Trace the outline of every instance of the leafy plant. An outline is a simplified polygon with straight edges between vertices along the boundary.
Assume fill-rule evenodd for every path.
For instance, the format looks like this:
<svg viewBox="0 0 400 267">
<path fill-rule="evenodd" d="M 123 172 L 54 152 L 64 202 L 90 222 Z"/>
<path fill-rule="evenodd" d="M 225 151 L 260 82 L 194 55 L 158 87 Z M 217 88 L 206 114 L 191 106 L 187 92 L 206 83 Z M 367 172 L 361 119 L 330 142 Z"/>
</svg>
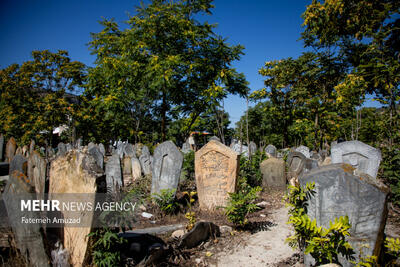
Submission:
<svg viewBox="0 0 400 267">
<path fill-rule="evenodd" d="M 338 263 L 338 255 L 339 253 L 348 259 L 352 259 L 354 252 L 350 244 L 346 241 L 346 237 L 350 236 L 349 231 L 351 227 L 347 216 L 334 219 L 334 223 L 330 222 L 330 227 L 326 228 L 317 225 L 316 219 L 311 220 L 307 213 L 307 202 L 315 193 L 315 183 L 307 183 L 305 187 L 288 186 L 289 191 L 286 195 L 287 205 L 289 207 L 289 219 L 288 223 L 293 225 L 295 230 L 295 234 L 286 240 L 292 248 L 298 246 L 305 251 L 305 254 L 310 254 L 315 260 L 317 265 L 328 263 Z"/>
<path fill-rule="evenodd" d="M 266 152 L 262 152 L 258 151 L 250 158 L 242 157 L 240 159 L 240 171 L 239 175 L 243 178 L 246 179 L 247 185 L 248 183 L 252 187 L 261 185 L 262 181 L 262 174 L 260 170 L 260 163 L 267 157 L 265 153 Z"/>
<path fill-rule="evenodd" d="M 384 244 L 387 251 L 386 253 L 390 255 L 392 258 L 390 262 L 387 264 L 389 265 L 396 262 L 396 260 L 400 259 L 400 240 L 399 238 L 393 239 L 395 238 L 386 238 L 385 242 Z"/>
<path fill-rule="evenodd" d="M 195 169 L 194 168 L 194 162 L 195 154 L 192 150 L 185 154 L 184 153 L 184 158 L 182 167 L 182 171 L 186 174 L 186 178 L 192 179 L 194 176 Z"/>
<path fill-rule="evenodd" d="M 258 210 L 259 208 L 254 202 L 258 196 L 258 192 L 261 192 L 261 187 L 258 186 L 253 188 L 249 187 L 243 190 L 240 190 L 236 193 L 229 193 L 229 203 L 227 207 L 225 207 L 225 214 L 228 220 L 238 226 L 242 226 L 248 223 L 246 216 L 249 214 Z"/>
<path fill-rule="evenodd" d="M 93 263 L 98 267 L 121 266 L 122 264 L 121 260 L 121 256 L 119 248 L 118 248 L 120 244 L 122 244 L 127 241 L 119 236 L 118 238 L 117 230 L 113 230 L 109 228 L 102 228 L 90 233 L 88 236 L 89 237 L 93 238 L 93 242 L 94 242 L 92 246 L 93 250 L 92 254 L 93 258 Z"/>
<path fill-rule="evenodd" d="M 184 192 L 183 195 L 188 195 L 189 198 L 188 203 L 189 210 L 188 211 L 185 215 L 185 218 L 188 219 L 188 222 L 186 226 L 186 229 L 189 231 L 193 228 L 196 222 L 197 221 L 195 212 L 192 211 L 192 203 L 196 202 L 195 201 L 194 196 L 198 193 L 194 191 L 191 192 Z"/>
<path fill-rule="evenodd" d="M 179 204 L 176 200 L 175 195 L 175 191 L 177 190 L 171 189 L 162 189 L 159 194 L 157 193 L 153 194 L 153 199 L 156 204 L 161 210 L 163 212 L 166 214 L 172 214 L 176 212 L 179 208 Z"/>
<path fill-rule="evenodd" d="M 389 186 L 391 190 L 391 200 L 393 204 L 400 207 L 400 149 L 391 149 L 393 150 L 383 149 L 383 160 L 381 164 L 381 168 L 380 172 L 381 176 L 386 182 Z"/>
</svg>

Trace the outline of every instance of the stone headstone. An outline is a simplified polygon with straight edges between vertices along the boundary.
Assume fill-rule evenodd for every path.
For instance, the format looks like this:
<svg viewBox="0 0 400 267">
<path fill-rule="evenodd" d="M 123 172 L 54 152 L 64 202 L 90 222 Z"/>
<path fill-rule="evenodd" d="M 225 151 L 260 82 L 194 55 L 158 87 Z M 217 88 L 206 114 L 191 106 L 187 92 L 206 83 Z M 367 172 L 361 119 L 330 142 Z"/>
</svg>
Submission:
<svg viewBox="0 0 400 267">
<path fill-rule="evenodd" d="M 331 159 L 331 157 L 326 157 L 322 163 L 321 162 L 321 166 L 324 166 L 332 164 Z"/>
<path fill-rule="evenodd" d="M 90 147 L 92 148 L 88 149 L 88 151 L 89 154 L 92 155 L 96 162 L 98 166 L 102 169 L 103 169 L 104 165 L 104 157 L 102 153 L 101 153 L 99 148 L 95 145 L 93 146 Z"/>
<path fill-rule="evenodd" d="M 140 150 L 140 154 L 139 161 L 140 161 L 142 170 L 144 175 L 148 175 L 152 173 L 152 165 L 151 156 L 149 150 L 147 146 L 142 146 Z"/>
<path fill-rule="evenodd" d="M 377 177 L 379 166 L 382 159 L 381 153 L 379 149 L 377 149 L 359 141 L 347 141 L 333 145 L 331 149 L 331 153 L 332 163 L 346 163 L 351 165 L 355 168 L 362 172 L 367 174 L 375 178 Z"/>
<path fill-rule="evenodd" d="M 0 162 L 4 161 L 3 160 L 3 154 L 4 142 L 4 138 L 3 134 L 0 134 Z"/>
<path fill-rule="evenodd" d="M 333 164 L 326 166 L 320 167 L 302 175 L 299 179 L 301 185 L 305 186 L 307 182 L 315 182 L 315 188 L 316 194 L 308 203 L 308 214 L 312 220 L 316 219 L 318 225 L 329 228 L 329 222 L 341 216 L 348 216 L 352 226 L 350 230 L 350 237 L 346 238 L 352 246 L 356 254 L 356 262 L 359 261 L 360 253 L 360 249 L 365 245 L 369 246 L 363 248 L 363 255 L 372 255 L 379 256 L 380 251 L 382 244 L 387 212 L 386 205 L 387 197 L 389 190 L 385 185 L 381 184 L 369 175 L 361 174 L 361 177 L 353 174 L 355 169 L 346 164 Z M 353 266 L 353 264 L 340 257 L 339 260 L 342 266 Z M 312 258 L 308 254 L 305 258 L 306 267 L 312 262 Z"/>
<path fill-rule="evenodd" d="M 176 190 L 178 185 L 183 161 L 183 155 L 175 145 L 172 141 L 167 141 L 158 145 L 154 151 L 153 164 L 151 194 L 158 194 L 164 189 L 169 189 Z"/>
<path fill-rule="evenodd" d="M 32 154 L 35 150 L 35 141 L 32 139 L 31 139 L 29 147 L 29 154 Z"/>
<path fill-rule="evenodd" d="M 256 153 L 257 149 L 257 146 L 252 140 L 249 145 L 250 154 L 253 155 Z"/>
<path fill-rule="evenodd" d="M 96 147 L 96 144 L 92 142 L 90 142 L 87 147 L 88 149 L 89 150 L 94 147 Z"/>
<path fill-rule="evenodd" d="M 230 148 L 238 154 L 244 156 L 244 157 L 248 157 L 248 147 L 242 144 L 240 143 L 242 142 L 237 142 L 239 143 L 234 143 L 232 147 Z"/>
<path fill-rule="evenodd" d="M 22 154 L 24 157 L 28 157 L 29 151 L 29 149 L 27 145 L 24 145 L 22 148 Z"/>
<path fill-rule="evenodd" d="M 23 155 L 22 147 L 17 147 L 15 154 L 16 155 Z"/>
<path fill-rule="evenodd" d="M 187 142 L 183 143 L 181 151 L 185 154 L 190 152 L 191 150 L 190 144 L 186 141 Z"/>
<path fill-rule="evenodd" d="M 132 162 L 131 157 L 125 155 L 122 161 L 122 171 L 123 185 L 126 186 L 132 183 L 133 182 L 132 173 Z"/>
<path fill-rule="evenodd" d="M 69 143 L 67 143 L 65 147 L 66 147 L 66 151 L 68 152 L 72 150 L 73 148 L 73 146 Z"/>
<path fill-rule="evenodd" d="M 205 210 L 215 210 L 217 207 L 226 206 L 229 195 L 228 193 L 232 193 L 236 191 L 236 187 L 239 164 L 239 155 L 233 150 L 219 142 L 215 141 L 210 141 L 198 151 L 195 154 L 195 170 L 196 182 L 200 206 L 200 209 Z"/>
<path fill-rule="evenodd" d="M 136 157 L 134 150 L 134 148 L 132 144 L 128 143 L 125 145 L 124 152 L 124 156 L 127 156 L 131 158 L 134 157 Z"/>
<path fill-rule="evenodd" d="M 28 165 L 27 160 L 24 156 L 20 155 L 15 155 L 9 165 L 9 174 L 10 174 L 17 170 L 25 175 L 27 175 L 27 171 Z"/>
<path fill-rule="evenodd" d="M 46 163 L 45 159 L 43 159 L 37 151 L 33 151 L 29 156 L 28 161 L 28 176 L 31 182 L 31 185 L 33 185 L 35 189 L 36 194 L 38 197 L 38 199 L 44 199 L 45 186 L 46 180 Z"/>
<path fill-rule="evenodd" d="M 306 158 L 310 158 L 310 152 L 308 147 L 304 146 L 300 146 L 296 148 L 296 152 L 297 151 L 303 154 Z"/>
<path fill-rule="evenodd" d="M 127 143 L 121 142 L 123 141 L 118 141 L 117 145 L 116 152 L 119 156 L 120 158 L 121 161 L 123 157 L 126 144 Z"/>
<path fill-rule="evenodd" d="M 104 157 L 106 153 L 105 148 L 105 147 L 101 142 L 98 146 L 99 149 L 103 156 Z"/>
<path fill-rule="evenodd" d="M 67 151 L 66 145 L 64 143 L 60 142 L 57 147 L 57 156 L 63 156 Z"/>
<path fill-rule="evenodd" d="M 287 177 L 289 181 L 292 178 L 298 178 L 302 172 L 304 168 L 306 160 L 306 158 L 303 153 L 295 151 L 296 152 L 290 152 L 287 159 L 288 170 Z"/>
<path fill-rule="evenodd" d="M 274 158 L 270 158 L 265 160 L 260 164 L 260 169 L 263 176 L 263 180 L 262 184 L 264 188 L 268 188 L 285 189 L 286 187 L 285 165 L 285 161 L 281 159 Z"/>
<path fill-rule="evenodd" d="M 324 149 L 319 151 L 319 155 L 321 156 L 322 160 L 322 161 L 326 159 L 325 158 L 329 156 L 329 154 L 327 150 Z"/>
<path fill-rule="evenodd" d="M 270 157 L 276 157 L 277 155 L 277 150 L 275 146 L 271 144 L 269 144 L 265 149 L 265 153 Z"/>
<path fill-rule="evenodd" d="M 209 141 L 213 140 L 221 142 L 220 138 L 216 136 L 212 136 L 209 140 Z"/>
<path fill-rule="evenodd" d="M 6 162 L 11 162 L 13 157 L 14 157 L 17 147 L 15 139 L 12 136 L 8 141 L 6 145 L 5 155 L 6 159 Z"/>
<path fill-rule="evenodd" d="M 89 153 L 73 150 L 57 158 L 51 162 L 50 174 L 49 199 L 53 199 L 53 194 L 63 194 L 74 193 L 74 201 L 86 203 L 90 201 L 95 208 L 95 194 L 97 190 L 96 179 L 103 176 L 104 172 L 97 164 L 94 158 Z M 91 232 L 91 227 L 76 227 L 64 226 L 63 236 L 64 246 L 70 254 L 70 259 L 72 266 L 83 266 L 84 258 L 87 253 L 88 243 L 88 239 L 87 235 Z M 82 221 L 93 222 L 94 211 L 87 210 L 79 214 Z M 67 219 L 76 217 L 76 212 L 65 210 L 61 211 L 63 218 Z"/>
<path fill-rule="evenodd" d="M 40 229 L 40 224 L 33 224 L 23 223 L 22 219 L 23 217 L 35 219 L 41 218 L 38 212 L 28 211 L 23 211 L 19 206 L 22 200 L 33 200 L 32 195 L 33 189 L 29 184 L 29 179 L 25 174 L 15 170 L 10 175 L 5 189 L 2 195 L 8 216 L 9 224 L 11 227 L 15 237 L 16 244 L 21 254 L 29 265 L 30 266 L 49 266 L 49 260 L 46 253 L 42 235 Z"/>
<path fill-rule="evenodd" d="M 135 157 L 134 156 L 131 160 L 132 168 L 132 176 L 133 182 L 141 177 L 141 171 L 142 173 L 140 161 Z"/>
<path fill-rule="evenodd" d="M 106 182 L 107 186 L 107 194 L 112 198 L 122 187 L 122 179 L 121 166 L 120 159 L 118 154 L 114 154 L 110 157 L 109 157 L 105 165 Z"/>
</svg>

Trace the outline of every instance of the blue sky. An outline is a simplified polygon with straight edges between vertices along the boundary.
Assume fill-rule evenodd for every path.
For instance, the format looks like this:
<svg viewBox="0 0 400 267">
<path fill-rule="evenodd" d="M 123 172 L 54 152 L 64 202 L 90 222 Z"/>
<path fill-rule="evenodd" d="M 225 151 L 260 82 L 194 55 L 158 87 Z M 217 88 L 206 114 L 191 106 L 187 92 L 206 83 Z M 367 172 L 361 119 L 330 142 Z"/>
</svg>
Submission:
<svg viewBox="0 0 400 267">
<path fill-rule="evenodd" d="M 90 54 L 87 44 L 91 39 L 90 32 L 98 32 L 102 29 L 98 22 L 102 17 L 113 18 L 121 25 L 127 18 L 127 12 L 134 14 L 134 7 L 140 3 L 136 0 L 71 0 L 67 1 L 55 0 L 0 0 L 0 68 L 4 68 L 13 63 L 21 63 L 30 59 L 30 51 L 48 49 L 54 52 L 60 49 L 68 51 L 71 59 L 80 61 L 88 65 L 92 65 L 95 58 Z M 301 15 L 311 0 L 287 0 L 273 1 L 251 0 L 244 1 L 234 0 L 214 0 L 213 15 L 205 18 L 210 23 L 218 23 L 215 32 L 228 39 L 228 43 L 233 45 L 240 44 L 245 47 L 244 54 L 240 61 L 234 63 L 234 67 L 240 72 L 244 73 L 253 91 L 263 87 L 263 77 L 258 74 L 258 69 L 262 67 L 264 62 L 289 57 L 298 57 L 304 49 L 302 42 L 298 40 L 302 30 L 301 26 L 302 22 Z M 246 109 L 246 101 L 236 96 L 229 96 L 225 101 L 224 105 L 229 114 L 233 123 L 237 121 Z"/>
</svg>

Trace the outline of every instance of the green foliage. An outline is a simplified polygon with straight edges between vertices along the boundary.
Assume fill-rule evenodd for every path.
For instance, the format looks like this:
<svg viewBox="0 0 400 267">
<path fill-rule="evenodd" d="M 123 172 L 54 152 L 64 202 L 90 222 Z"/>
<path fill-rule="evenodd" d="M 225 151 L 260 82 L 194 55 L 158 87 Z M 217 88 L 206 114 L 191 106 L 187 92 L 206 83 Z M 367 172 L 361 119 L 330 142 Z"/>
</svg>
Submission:
<svg viewBox="0 0 400 267">
<path fill-rule="evenodd" d="M 351 227 L 348 216 L 337 218 L 335 218 L 333 224 L 331 221 L 329 228 L 318 226 L 316 220 L 311 220 L 307 213 L 307 202 L 315 193 L 315 183 L 307 183 L 305 187 L 300 187 L 288 186 L 288 192 L 285 197 L 289 208 L 289 219 L 288 223 L 293 225 L 295 230 L 295 234 L 287 239 L 290 246 L 294 247 L 298 246 L 305 251 L 306 254 L 310 254 L 315 260 L 317 265 L 329 263 L 338 263 L 338 255 L 340 254 L 344 256 L 348 259 L 352 259 L 352 255 L 354 252 L 351 246 L 346 240 L 346 236 L 350 236 L 349 231 Z"/>
<path fill-rule="evenodd" d="M 395 238 L 386 238 L 385 243 L 385 248 L 387 249 L 387 253 L 393 257 L 393 263 L 397 261 L 396 260 L 400 259 L 400 240 L 399 238 L 393 239 Z"/>
<path fill-rule="evenodd" d="M 179 204 L 176 200 L 175 195 L 175 190 L 171 189 L 162 189 L 159 194 L 157 193 L 153 194 L 153 200 L 160 209 L 160 210 L 166 214 L 174 214 L 179 208 Z"/>
<path fill-rule="evenodd" d="M 237 226 L 241 226 L 246 225 L 248 221 L 246 217 L 249 214 L 254 212 L 258 210 L 259 208 L 254 202 L 258 196 L 258 192 L 262 191 L 261 187 L 256 187 L 250 188 L 251 187 L 244 189 L 240 190 L 236 193 L 229 193 L 229 203 L 227 207 L 224 207 L 225 211 L 225 216 L 226 214 L 228 220 L 233 223 Z"/>
<path fill-rule="evenodd" d="M 92 252 L 93 262 L 97 267 L 120 266 L 122 265 L 120 252 L 119 245 L 126 241 L 125 239 L 118 237 L 118 231 L 112 230 L 108 228 L 102 228 L 90 233 L 88 236 L 92 238 Z"/>
<path fill-rule="evenodd" d="M 393 203 L 394 204 L 400 207 L 400 150 L 397 148 L 392 150 L 386 149 L 382 149 L 383 155 L 383 159 L 381 164 L 380 173 L 381 178 L 383 178 L 385 182 L 389 185 L 391 190 L 391 194 L 390 198 Z"/>
<path fill-rule="evenodd" d="M 182 167 L 182 171 L 185 173 L 186 177 L 186 178 L 193 179 L 195 170 L 194 164 L 195 154 L 192 150 L 187 153 L 184 154 L 184 158 Z"/>
<path fill-rule="evenodd" d="M 265 153 L 265 152 L 256 151 L 256 153 L 249 158 L 247 158 L 243 156 L 241 156 L 240 161 L 240 170 L 239 174 L 240 178 L 239 179 L 246 181 L 247 184 L 252 187 L 259 186 L 261 185 L 262 181 L 262 174 L 260 170 L 260 163 L 267 157 Z"/>
</svg>

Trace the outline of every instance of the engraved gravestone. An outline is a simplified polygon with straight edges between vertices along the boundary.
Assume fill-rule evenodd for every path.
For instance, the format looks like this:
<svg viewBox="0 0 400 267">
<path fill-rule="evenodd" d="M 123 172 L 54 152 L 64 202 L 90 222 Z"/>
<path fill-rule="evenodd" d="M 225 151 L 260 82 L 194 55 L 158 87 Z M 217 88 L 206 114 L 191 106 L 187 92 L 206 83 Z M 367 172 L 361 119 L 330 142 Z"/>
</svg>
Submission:
<svg viewBox="0 0 400 267">
<path fill-rule="evenodd" d="M 35 141 L 32 139 L 31 139 L 29 147 L 29 154 L 32 154 L 34 152 L 35 148 Z"/>
<path fill-rule="evenodd" d="M 6 162 L 8 162 L 10 163 L 15 154 L 17 147 L 15 139 L 12 136 L 8 141 L 6 145 L 5 155 L 6 159 Z"/>
<path fill-rule="evenodd" d="M 183 161 L 183 155 L 175 145 L 172 141 L 167 141 L 158 145 L 154 151 L 152 177 L 152 185 L 151 192 L 152 194 L 156 193 L 159 194 L 161 190 L 165 189 L 169 189 L 176 190 L 179 182 L 180 174 Z"/>
<path fill-rule="evenodd" d="M 359 141 L 347 141 L 333 145 L 331 149 L 331 153 L 332 163 L 346 163 L 351 165 L 358 170 L 371 176 L 376 178 L 379 167 L 380 162 L 382 159 L 380 150 Z"/>
<path fill-rule="evenodd" d="M 304 146 L 300 146 L 296 148 L 296 151 L 301 152 L 306 158 L 310 158 L 310 152 L 308 147 Z"/>
<path fill-rule="evenodd" d="M 117 146 L 116 153 L 117 151 L 117 153 L 120 158 L 120 161 L 123 157 L 124 152 L 126 144 L 127 143 L 121 142 L 123 141 L 118 141 Z"/>
<path fill-rule="evenodd" d="M 46 178 L 46 163 L 45 159 L 43 159 L 37 151 L 33 151 L 30 155 L 28 159 L 28 176 L 31 181 L 31 183 L 35 188 L 36 195 L 37 195 L 39 199 L 44 199 L 44 195 Z"/>
<path fill-rule="evenodd" d="M 89 150 L 94 147 L 96 147 L 96 144 L 92 142 L 90 142 L 87 147 L 88 151 Z"/>
<path fill-rule="evenodd" d="M 347 238 L 357 255 L 356 263 L 359 260 L 361 248 L 363 255 L 379 255 L 383 240 L 383 234 L 386 218 L 386 203 L 389 190 L 385 185 L 381 184 L 369 175 L 361 174 L 361 177 L 354 175 L 354 168 L 347 164 L 333 164 L 320 167 L 302 175 L 299 179 L 301 185 L 305 186 L 307 182 L 315 182 L 315 189 L 316 193 L 308 203 L 308 214 L 312 220 L 316 219 L 318 225 L 329 228 L 329 222 L 341 216 L 348 216 L 352 226 L 350 230 L 350 237 Z M 341 257 L 339 260 L 342 266 L 354 266 Z M 306 255 L 305 260 L 306 266 L 312 265 L 312 258 Z"/>
<path fill-rule="evenodd" d="M 287 159 L 288 169 L 288 180 L 290 180 L 292 178 L 296 178 L 300 175 L 304 168 L 306 160 L 306 158 L 303 153 L 295 151 L 294 152 L 290 152 Z"/>
<path fill-rule="evenodd" d="M 97 147 L 99 146 L 93 145 L 95 146 L 90 146 L 92 147 L 88 149 L 88 153 L 93 156 L 98 166 L 102 169 L 103 169 L 104 163 L 104 157 L 102 153 L 101 153 L 99 148 Z"/>
<path fill-rule="evenodd" d="M 106 182 L 107 188 L 107 194 L 112 198 L 122 187 L 122 181 L 121 164 L 119 154 L 116 153 L 109 157 L 105 165 Z"/>
<path fill-rule="evenodd" d="M 232 193 L 236 191 L 236 187 L 239 164 L 239 155 L 233 150 L 219 142 L 215 141 L 211 141 L 195 153 L 195 170 L 196 182 L 200 205 L 200 209 L 205 210 L 215 210 L 217 207 L 226 206 L 229 195 L 228 193 Z"/>
<path fill-rule="evenodd" d="M 238 154 L 243 156 L 247 158 L 248 156 L 248 147 L 244 145 L 239 141 L 239 142 L 233 144 L 233 146 L 231 147 L 233 151 L 234 151 Z"/>
<path fill-rule="evenodd" d="M 126 186 L 132 183 L 133 182 L 132 173 L 132 162 L 131 157 L 125 155 L 122 160 L 122 175 L 123 185 Z"/>
<path fill-rule="evenodd" d="M 141 154 L 139 158 L 139 162 L 140 160 L 142 170 L 145 175 L 148 175 L 152 173 L 151 162 L 151 158 L 149 150 L 147 146 L 143 146 L 141 149 Z"/>
<path fill-rule="evenodd" d="M 16 170 L 10 173 L 9 180 L 2 195 L 3 200 L 7 211 L 9 224 L 11 227 L 15 237 L 16 244 L 21 254 L 30 265 L 31 266 L 49 266 L 49 261 L 46 253 L 42 235 L 40 229 L 41 224 L 31 223 L 33 224 L 25 223 L 23 222 L 22 218 L 32 218 L 32 220 L 40 218 L 40 214 L 38 212 L 30 211 L 23 211 L 20 205 L 21 201 L 33 200 L 33 189 L 29 184 L 29 179 L 25 174 Z"/>
<path fill-rule="evenodd" d="M 189 144 L 187 140 L 185 143 L 183 143 L 181 151 L 185 154 L 190 152 L 191 150 L 190 144 Z"/>
<path fill-rule="evenodd" d="M 138 179 L 141 177 L 141 168 L 140 161 L 135 157 L 134 156 L 131 160 L 132 170 L 132 177 L 133 181 L 137 180 Z"/>
<path fill-rule="evenodd" d="M 275 158 L 271 158 L 264 160 L 260 165 L 260 169 L 263 176 L 263 179 L 262 184 L 264 188 L 271 188 L 282 189 L 286 188 L 285 165 L 285 164 L 284 160 Z"/>
<path fill-rule="evenodd" d="M 277 155 L 277 150 L 275 146 L 271 144 L 270 144 L 265 148 L 265 152 L 268 156 L 269 157 L 276 157 Z"/>
</svg>

